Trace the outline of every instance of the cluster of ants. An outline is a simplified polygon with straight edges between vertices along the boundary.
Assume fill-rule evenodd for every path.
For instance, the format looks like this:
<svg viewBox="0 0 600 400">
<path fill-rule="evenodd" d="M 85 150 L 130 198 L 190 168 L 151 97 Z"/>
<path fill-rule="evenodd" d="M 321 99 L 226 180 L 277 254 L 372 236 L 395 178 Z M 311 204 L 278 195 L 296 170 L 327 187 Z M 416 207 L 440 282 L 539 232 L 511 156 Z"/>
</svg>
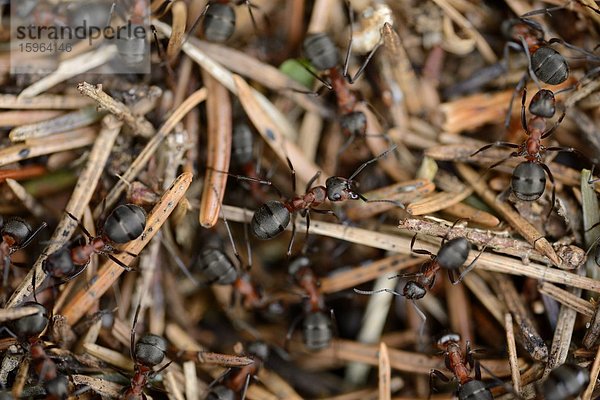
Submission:
<svg viewBox="0 0 600 400">
<path fill-rule="evenodd" d="M 553 124 L 549 122 L 556 114 L 555 92 L 541 87 L 540 81 L 550 85 L 562 84 L 569 77 L 569 67 L 565 58 L 550 45 L 557 43 L 578 51 L 589 53 L 558 39 L 545 40 L 543 28 L 529 17 L 536 13 L 528 13 L 519 19 L 507 21 L 503 29 L 509 38 L 506 48 L 524 52 L 529 64 L 512 97 L 507 118 L 517 93 L 522 92 L 521 125 L 528 138 L 522 143 L 496 142 L 483 146 L 474 155 L 496 146 L 515 149 L 508 157 L 522 157 L 526 160 L 514 167 L 510 186 L 517 199 L 534 202 L 544 194 L 547 175 L 552 185 L 552 209 L 555 203 L 554 177 L 543 159 L 546 152 L 578 152 L 574 148 L 546 147 L 541 142 L 553 133 L 565 117 L 565 110 Z M 249 128 L 242 124 L 235 127 L 232 153 L 247 175 L 232 175 L 241 180 L 250 182 L 252 193 L 261 203 L 254 213 L 250 225 L 250 232 L 260 240 L 274 239 L 292 224 L 292 236 L 287 251 L 291 254 L 296 225 L 294 220 L 299 213 L 306 218 L 307 236 L 310 225 L 310 213 L 336 214 L 332 211 L 318 208 L 327 201 L 334 203 L 350 200 L 396 202 L 389 200 L 369 200 L 357 190 L 355 179 L 366 167 L 380 159 L 394 153 L 395 146 L 364 163 L 348 178 L 334 176 L 327 179 L 325 185 L 314 185 L 319 176 L 315 175 L 308 183 L 304 194 L 295 196 L 285 201 L 263 200 L 264 194 L 258 187 L 262 182 L 253 166 L 253 138 Z M 128 203 L 115 208 L 101 225 L 100 235 L 92 236 L 72 214 L 67 215 L 77 222 L 87 241 L 74 240 L 46 257 L 42 265 L 43 270 L 56 286 L 76 278 L 83 272 L 94 254 L 104 255 L 128 271 L 130 267 L 113 256 L 120 251 L 118 246 L 140 238 L 146 227 L 146 213 L 140 205 Z M 373 49 L 354 76 L 349 75 L 348 66 L 351 55 L 351 41 L 342 67 L 336 45 L 324 32 L 307 36 L 304 42 L 304 53 L 318 74 L 319 80 L 336 94 L 340 128 L 348 138 L 339 152 L 343 152 L 355 139 L 366 137 L 367 117 L 357 109 L 358 97 L 348 86 L 360 77 L 377 48 Z M 418 272 L 396 276 L 408 279 L 401 292 L 387 289 L 368 291 L 354 289 L 359 294 L 372 294 L 384 291 L 409 299 L 425 324 L 426 316 L 415 303 L 434 287 L 437 273 L 445 269 L 452 284 L 458 284 L 474 267 L 485 248 L 464 268 L 472 246 L 465 237 L 443 238 L 437 254 L 421 249 L 414 249 L 416 234 L 409 245 L 412 253 L 429 256 Z M 35 313 L 14 320 L 6 329 L 29 354 L 33 367 L 48 399 L 63 399 L 69 395 L 67 376 L 60 372 L 57 364 L 47 353 L 42 336 L 50 321 L 49 311 L 37 301 L 24 303 L 20 307 L 35 307 Z M 285 339 L 289 341 L 300 320 L 304 346 L 311 351 L 330 347 L 334 337 L 335 325 L 327 310 L 324 297 L 309 258 L 303 255 L 290 262 L 288 273 L 306 297 L 304 314 L 291 323 Z M 224 219 L 232 247 L 239 264 L 235 265 L 221 245 L 208 245 L 201 249 L 195 263 L 205 285 L 231 285 L 245 309 L 259 310 L 269 306 L 269 301 L 251 278 L 237 250 L 229 227 Z M 457 334 L 442 336 L 437 344 L 444 354 L 446 366 L 458 382 L 458 397 L 462 400 L 484 400 L 493 398 L 489 386 L 482 381 L 481 370 L 468 341 L 464 355 Z M 168 351 L 167 341 L 158 335 L 146 334 L 135 341 L 135 326 L 139 311 L 138 306 L 131 335 L 131 357 L 135 364 L 135 373 L 121 398 L 136 399 L 145 397 L 144 388 L 152 377 L 168 367 L 170 362 L 155 370 L 164 361 Z M 229 373 L 210 387 L 208 399 L 243 399 L 251 379 L 268 358 L 269 347 L 260 341 L 248 345 L 246 354 L 253 362 Z M 574 364 L 565 364 L 552 371 L 537 391 L 546 399 L 566 400 L 579 394 L 590 380 L 587 370 Z M 203 38 L 223 43 L 234 33 L 236 18 L 230 1 L 212 1 L 207 5 L 191 31 L 201 22 Z M 13 218 L 2 224 L 0 254 L 4 262 L 5 287 L 12 254 L 30 244 L 43 226 L 34 231 L 24 220 Z M 541 89 L 532 98 L 529 107 L 530 119 L 526 116 L 527 82 L 532 79 Z M 432 369 L 429 379 L 449 380 L 443 372 Z M 296 194 L 295 170 L 287 159 L 292 174 L 293 190 Z M 253 6 L 249 1 L 241 1 L 247 5 L 254 25 Z M 600 252 L 596 246 L 595 260 L 600 261 Z M 500 165 L 504 159 L 492 164 L 489 168 Z"/>
</svg>

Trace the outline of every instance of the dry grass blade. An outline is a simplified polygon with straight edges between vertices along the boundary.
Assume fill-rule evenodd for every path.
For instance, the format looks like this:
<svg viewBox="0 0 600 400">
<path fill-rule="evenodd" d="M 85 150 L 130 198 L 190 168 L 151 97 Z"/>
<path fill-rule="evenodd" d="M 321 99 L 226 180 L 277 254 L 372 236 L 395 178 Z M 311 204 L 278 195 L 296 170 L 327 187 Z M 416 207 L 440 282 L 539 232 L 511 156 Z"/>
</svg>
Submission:
<svg viewBox="0 0 600 400">
<path fill-rule="evenodd" d="M 492 291 L 481 276 L 483 274 L 480 270 L 473 274 L 468 274 L 464 277 L 463 282 L 481 303 L 500 324 L 504 323 L 504 317 L 505 309 L 504 305 Z"/>
<path fill-rule="evenodd" d="M 94 86 L 86 82 L 78 84 L 77 88 L 82 94 L 87 96 L 96 101 L 100 107 L 101 110 L 105 110 L 109 112 L 129 126 L 132 130 L 134 134 L 148 138 L 155 134 L 155 130 L 151 123 L 142 116 L 134 116 L 128 106 L 119 101 L 116 100 L 102 90 L 102 85 L 100 84 Z"/>
<path fill-rule="evenodd" d="M 192 180 L 192 174 L 184 173 L 177 178 L 148 215 L 145 231 L 138 239 L 130 242 L 121 249 L 124 252 L 115 256 L 118 260 L 127 265 L 133 262 L 135 258 L 131 254 L 139 254 L 160 229 L 176 206 L 185 194 Z M 71 301 L 63 308 L 62 313 L 70 324 L 76 323 L 89 309 L 111 286 L 124 271 L 122 267 L 109 260 L 101 268 L 93 281 L 88 288 L 84 288 L 77 292 Z"/>
<path fill-rule="evenodd" d="M 22 125 L 36 123 L 52 119 L 64 114 L 63 110 L 20 110 L 18 111 L 10 111 L 0 112 L 0 126 L 5 127 L 20 126 Z"/>
<path fill-rule="evenodd" d="M 143 169 L 166 137 L 184 117 L 191 110 L 206 99 L 207 93 L 206 88 L 201 88 L 190 95 L 170 116 L 163 124 L 154 136 L 148 142 L 144 148 L 123 175 L 121 180 L 116 183 L 106 197 L 105 202 L 105 207 L 110 208 L 115 204 L 119 197 L 126 188 L 126 182 L 132 182 Z M 94 217 L 96 218 L 100 215 L 101 207 L 99 206 L 94 211 Z"/>
<path fill-rule="evenodd" d="M 79 385 L 83 385 L 87 386 L 92 390 L 98 394 L 104 397 L 113 398 L 117 398 L 121 396 L 123 387 L 121 385 L 111 382 L 106 379 L 92 377 L 85 375 L 74 374 L 70 376 L 74 384 Z"/>
<path fill-rule="evenodd" d="M 514 391 L 519 394 L 521 390 L 521 378 L 519 369 L 518 365 L 517 352 L 514 334 L 513 325 L 513 321 L 512 317 L 510 313 L 505 313 L 505 321 L 504 325 L 506 330 L 509 360 L 511 370 L 511 374 L 513 386 Z"/>
<path fill-rule="evenodd" d="M 590 382 L 582 396 L 582 400 L 591 400 L 592 398 L 593 392 L 597 384 L 598 378 L 600 374 L 600 346 L 596 353 L 590 374 Z"/>
<path fill-rule="evenodd" d="M 87 343 L 83 345 L 85 351 L 89 354 L 99 359 L 123 370 L 128 371 L 134 371 L 134 362 L 128 357 L 124 355 L 117 351 L 95 344 L 91 343 Z"/>
<path fill-rule="evenodd" d="M 391 400 L 391 369 L 389 357 L 387 347 L 385 343 L 381 342 L 380 344 L 378 357 L 379 357 L 378 373 L 379 395 L 379 400 Z"/>
<path fill-rule="evenodd" d="M 483 253 L 478 260 L 476 268 L 484 270 L 520 276 L 524 276 L 559 284 L 576 287 L 600 293 L 600 281 L 581 276 L 562 270 L 547 267 L 547 266 L 533 263 L 525 264 L 513 258 L 489 253 Z M 308 233 L 332 237 L 350 242 L 408 255 L 410 251 L 410 239 L 403 237 L 353 227 L 313 220 Z M 238 222 L 250 222 L 251 216 L 241 208 L 224 205 L 223 210 L 227 219 Z M 439 245 L 433 245 L 422 241 L 419 246 L 432 252 L 437 252 Z M 304 221 L 298 221 L 298 230 L 303 232 L 306 228 Z M 472 251 L 465 263 L 471 262 L 477 254 Z"/>
<path fill-rule="evenodd" d="M 110 115 L 106 115 L 103 120 L 103 127 L 90 153 L 86 167 L 81 172 L 68 204 L 65 209 L 77 218 L 81 217 L 91 198 L 121 128 L 122 123 Z M 47 247 L 37 260 L 27 276 L 15 291 L 8 302 L 9 307 L 15 306 L 33 291 L 32 280 L 35 276 L 36 287 L 39 287 L 46 277 L 42 267 L 42 263 L 46 256 L 57 250 L 65 243 L 75 230 L 77 226 L 76 222 L 64 215 L 54 232 Z"/>
<path fill-rule="evenodd" d="M 198 386 L 198 379 L 196 374 L 196 370 L 195 363 L 191 361 L 183 362 L 183 371 L 185 379 L 185 393 L 186 399 L 191 400 L 200 400 L 200 394 Z"/>
<path fill-rule="evenodd" d="M 552 246 L 530 223 L 515 211 L 507 204 L 498 201 L 495 195 L 487 186 L 486 182 L 473 170 L 464 164 L 458 163 L 456 167 L 460 174 L 473 188 L 478 195 L 491 207 L 503 216 L 505 220 L 513 226 L 532 246 L 550 259 L 553 264 L 560 267 L 562 263 Z"/>
<path fill-rule="evenodd" d="M 186 23 L 187 17 L 187 5 L 181 1 L 176 1 L 171 8 L 173 31 L 169 39 L 167 47 L 167 58 L 170 63 L 173 63 L 180 50 L 185 38 Z"/>
<path fill-rule="evenodd" d="M 538 286 L 538 291 L 543 294 L 552 298 L 563 305 L 569 307 L 577 312 L 589 317 L 593 316 L 597 309 L 589 302 L 567 291 L 547 282 L 541 282 Z"/>
<path fill-rule="evenodd" d="M 444 192 L 436 193 L 423 199 L 419 200 L 407 205 L 407 211 L 412 215 L 421 215 L 430 214 L 445 209 L 462 201 L 472 194 L 472 189 L 467 189 L 458 193 Z"/>
<path fill-rule="evenodd" d="M 9 139 L 13 142 L 19 142 L 34 139 L 41 138 L 55 134 L 70 131 L 90 125 L 94 123 L 100 119 L 102 115 L 98 112 L 94 106 L 89 106 L 80 110 L 71 112 L 52 119 L 36 123 L 19 126 L 11 130 L 9 134 Z"/>
<path fill-rule="evenodd" d="M 183 393 L 179 390 L 180 387 L 176 381 L 174 375 L 172 371 L 166 371 L 164 374 L 164 383 L 167 395 L 169 399 L 184 400 Z"/>
<path fill-rule="evenodd" d="M 303 398 L 297 394 L 293 387 L 289 384 L 276 373 L 265 369 L 261 369 L 258 374 L 258 378 L 263 385 L 272 393 L 279 399 L 302 400 Z"/>
<path fill-rule="evenodd" d="M 110 61 L 117 53 L 116 45 L 109 45 L 101 47 L 96 50 L 76 56 L 68 60 L 62 61 L 56 70 L 25 89 L 18 96 L 22 98 L 36 96 L 60 83 L 65 81 L 75 76 L 89 71 Z"/>
<path fill-rule="evenodd" d="M 215 225 L 218 219 L 221 205 L 225 192 L 228 175 L 220 171 L 228 171 L 231 157 L 232 135 L 232 106 L 227 89 L 223 86 L 208 73 L 203 70 L 203 77 L 208 94 L 206 106 L 208 123 L 207 165 L 200 207 L 199 220 L 201 226 L 209 228 Z"/>
<path fill-rule="evenodd" d="M 0 94 L 0 109 L 33 110 L 58 110 L 79 109 L 93 104 L 92 100 L 73 95 L 62 95 L 46 94 L 33 97 L 21 97 L 9 94 Z"/>
<path fill-rule="evenodd" d="M 0 309 L 0 322 L 15 320 L 19 319 L 26 316 L 36 314 L 39 310 L 35 307 L 20 307 L 16 308 L 12 308 Z"/>
<path fill-rule="evenodd" d="M 587 182 L 592 178 L 591 171 L 583 169 L 581 175 L 581 185 L 580 183 L 584 236 L 586 246 L 589 248 L 600 235 L 600 224 L 592 229 L 592 227 L 600 222 L 600 209 L 598 199 L 593 187 L 593 186 Z M 594 257 L 588 257 L 586 264 L 586 272 L 589 277 L 598 279 L 600 276 L 600 272 L 595 262 Z"/>
<path fill-rule="evenodd" d="M 93 144 L 96 137 L 96 130 L 92 128 L 85 128 L 55 135 L 51 137 L 30 140 L 24 143 L 21 143 L 0 149 L 0 166 L 7 165 L 24 160 L 44 155 L 65 151 L 87 146 Z"/>
<path fill-rule="evenodd" d="M 294 143 L 285 140 L 285 136 L 282 129 L 254 95 L 254 92 L 242 78 L 238 76 L 234 76 L 234 80 L 237 92 L 240 102 L 253 124 L 266 142 L 278 156 L 283 164 L 287 166 L 286 157 L 289 157 L 296 170 L 298 178 L 303 182 L 308 182 L 319 170 L 317 166 L 308 160 Z M 324 181 L 325 177 L 321 176 L 320 181 Z"/>
</svg>

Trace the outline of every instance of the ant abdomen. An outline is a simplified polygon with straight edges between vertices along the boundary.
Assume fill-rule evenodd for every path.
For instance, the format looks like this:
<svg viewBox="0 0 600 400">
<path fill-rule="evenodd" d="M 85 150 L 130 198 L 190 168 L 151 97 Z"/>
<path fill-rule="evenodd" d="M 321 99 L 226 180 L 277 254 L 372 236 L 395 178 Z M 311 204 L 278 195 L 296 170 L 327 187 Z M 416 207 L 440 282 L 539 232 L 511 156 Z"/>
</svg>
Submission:
<svg viewBox="0 0 600 400">
<path fill-rule="evenodd" d="M 167 342 L 163 337 L 149 333 L 142 336 L 135 345 L 135 355 L 136 361 L 145 366 L 149 367 L 153 367 L 161 363 L 164 359 L 167 348 Z"/>
<path fill-rule="evenodd" d="M 445 243 L 438 252 L 437 256 L 437 260 L 441 267 L 448 270 L 455 270 L 460 268 L 464 264 L 468 257 L 470 250 L 470 243 L 463 237 L 457 237 Z"/>
<path fill-rule="evenodd" d="M 5 235 L 9 237 L 15 242 L 10 245 L 18 248 L 32 233 L 32 229 L 30 225 L 21 218 L 14 217 L 7 220 L 2 229 L 2 235 L 4 239 Z"/>
<path fill-rule="evenodd" d="M 538 387 L 545 400 L 566 400 L 576 398 L 584 389 L 589 383 L 590 378 L 588 370 L 577 365 L 568 363 L 561 365 L 550 372 L 545 382 Z"/>
<path fill-rule="evenodd" d="M 132 204 L 119 205 L 114 209 L 105 222 L 103 230 L 103 234 L 114 243 L 123 244 L 136 239 L 143 233 L 146 225 L 146 213 L 143 208 Z"/>
<path fill-rule="evenodd" d="M 215 248 L 209 247 L 202 250 L 200 256 L 199 261 L 200 267 L 204 282 L 208 284 L 229 285 L 234 283 L 238 277 L 238 273 L 232 262 L 222 250 Z"/>
<path fill-rule="evenodd" d="M 324 312 L 318 311 L 307 314 L 303 322 L 303 329 L 302 329 L 305 346 L 310 350 L 318 350 L 329 347 L 331 341 L 333 336 L 332 329 L 331 318 L 327 316 Z"/>
<path fill-rule="evenodd" d="M 521 162 L 514 170 L 511 179 L 511 187 L 516 197 L 521 200 L 526 201 L 533 201 L 539 199 L 545 190 L 546 180 L 545 172 L 542 166 L 536 163 L 526 162 Z"/>
<path fill-rule="evenodd" d="M 458 396 L 459 400 L 493 400 L 493 396 L 492 394 L 484 382 L 477 380 L 472 380 L 461 385 L 458 391 Z"/>
<path fill-rule="evenodd" d="M 234 126 L 232 140 L 232 155 L 239 164 L 243 165 L 249 163 L 253 160 L 254 138 L 249 126 L 245 123 L 239 123 Z"/>
<path fill-rule="evenodd" d="M 303 43 L 304 52 L 306 56 L 311 63 L 317 70 L 322 71 L 331 69 L 336 67 L 340 64 L 337 48 L 329 36 L 324 33 L 318 33 L 307 36 Z"/>
<path fill-rule="evenodd" d="M 49 380 L 44 383 L 44 388 L 51 399 L 65 399 L 69 396 L 68 378 L 63 375 L 59 375 L 54 378 Z"/>
<path fill-rule="evenodd" d="M 38 336 L 40 334 L 45 330 L 49 322 L 49 317 L 47 309 L 39 303 L 35 302 L 26 302 L 21 305 L 21 307 L 34 307 L 39 310 L 34 314 L 22 317 L 12 322 L 11 329 L 16 336 L 21 339 L 25 339 Z"/>
<path fill-rule="evenodd" d="M 542 82 L 552 85 L 557 85 L 565 81 L 569 75 L 569 67 L 564 57 L 559 52 L 548 46 L 542 46 L 531 54 L 531 64 L 535 74 Z"/>
<path fill-rule="evenodd" d="M 223 385 L 220 385 L 215 387 L 211 390 L 206 398 L 208 400 L 236 400 L 236 395 L 234 391 L 230 389 Z"/>
<path fill-rule="evenodd" d="M 340 121 L 340 125 L 342 132 L 348 136 L 359 137 L 365 136 L 366 133 L 367 123 L 366 115 L 360 111 L 352 111 L 341 116 Z"/>
<path fill-rule="evenodd" d="M 233 7 L 229 4 L 217 3 L 211 3 L 204 17 L 202 29 L 204 38 L 209 41 L 220 43 L 227 41 L 232 35 L 234 33 L 236 21 L 236 16 Z"/>
<path fill-rule="evenodd" d="M 284 204 L 278 201 L 268 201 L 258 208 L 254 214 L 251 223 L 251 231 L 258 239 L 265 240 L 271 239 L 283 232 L 290 222 L 291 218 L 290 211 L 286 208 Z"/>
</svg>

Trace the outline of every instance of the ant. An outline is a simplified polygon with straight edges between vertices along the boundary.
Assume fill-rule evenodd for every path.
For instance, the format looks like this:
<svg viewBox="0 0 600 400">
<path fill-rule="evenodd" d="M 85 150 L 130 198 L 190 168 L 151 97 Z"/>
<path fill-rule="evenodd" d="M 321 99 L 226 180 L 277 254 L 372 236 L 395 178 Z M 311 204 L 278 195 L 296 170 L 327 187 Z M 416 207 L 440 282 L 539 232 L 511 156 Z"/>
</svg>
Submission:
<svg viewBox="0 0 600 400">
<path fill-rule="evenodd" d="M 324 33 L 317 33 L 308 35 L 303 42 L 304 53 L 316 70 L 329 77 L 331 83 L 307 70 L 312 74 L 330 90 L 335 92 L 340 116 L 339 121 L 343 133 L 348 136 L 348 140 L 344 143 L 338 152 L 340 155 L 351 144 L 356 137 L 366 137 L 367 119 L 364 113 L 355 109 L 358 101 L 354 92 L 349 89 L 347 83 L 352 84 L 359 78 L 381 44 L 380 42 L 373 48 L 354 76 L 349 75 L 348 70 L 353 38 L 353 32 L 352 27 L 354 23 L 353 14 L 348 2 L 346 2 L 349 18 L 350 36 L 342 71 L 340 71 L 340 63 L 338 49 L 329 36 Z"/>
<path fill-rule="evenodd" d="M 201 20 L 203 26 L 201 27 L 203 38 L 211 42 L 224 43 L 232 36 L 235 30 L 236 20 L 235 11 L 231 3 L 238 5 L 245 3 L 248 9 L 255 32 L 258 31 L 255 19 L 252 10 L 255 6 L 248 0 L 240 0 L 236 1 L 224 0 L 209 1 L 199 17 L 195 20 L 189 33 L 194 32 Z"/>
<path fill-rule="evenodd" d="M 9 267 L 12 263 L 9 257 L 15 252 L 28 246 L 41 230 L 45 228 L 48 225 L 44 222 L 33 232 L 30 225 L 21 218 L 13 217 L 4 222 L 4 220 L 0 215 L 0 235 L 2 239 L 0 243 L 0 258 L 2 261 L 4 266 L 3 281 L 3 286 L 6 287 L 8 283 L 8 279 Z"/>
<path fill-rule="evenodd" d="M 453 285 L 460 283 L 469 272 L 474 268 L 477 261 L 487 246 L 484 246 L 479 253 L 473 260 L 460 274 L 457 279 L 455 274 L 467 260 L 471 246 L 468 240 L 463 237 L 457 237 L 447 241 L 448 234 L 460 220 L 459 218 L 452 226 L 452 227 L 444 237 L 437 255 L 423 249 L 414 249 L 414 245 L 418 234 L 414 235 L 411 241 L 410 248 L 411 252 L 420 255 L 428 255 L 432 258 L 421 265 L 419 272 L 407 274 L 402 274 L 390 277 L 390 279 L 401 277 L 401 278 L 412 277 L 416 279 L 410 280 L 404 286 L 402 293 L 388 289 L 382 289 L 371 291 L 366 291 L 354 289 L 356 293 L 368 295 L 382 292 L 386 292 L 404 297 L 412 302 L 415 309 L 423 321 L 421 328 L 423 330 L 426 319 L 425 315 L 418 307 L 415 301 L 424 297 L 434 286 L 437 273 L 440 269 L 446 270 L 450 281 Z"/>
<path fill-rule="evenodd" d="M 126 243 L 136 239 L 144 232 L 146 224 L 146 213 L 143 208 L 133 204 L 125 204 L 115 208 L 104 223 L 100 235 L 93 237 L 74 215 L 67 212 L 68 216 L 78 223 L 81 230 L 88 239 L 88 243 L 71 248 L 67 245 L 47 257 L 42 264 L 43 271 L 54 278 L 66 281 L 73 279 L 83 272 L 89 262 L 92 254 L 102 254 L 129 272 L 132 269 L 111 255 L 120 251 L 112 245 Z"/>
<path fill-rule="evenodd" d="M 244 122 L 236 123 L 233 129 L 232 140 L 232 155 L 242 168 L 244 175 L 252 179 L 250 182 L 250 190 L 254 198 L 262 204 L 264 201 L 264 193 L 260 187 L 260 180 L 257 174 L 260 168 L 259 164 L 255 166 L 253 161 L 254 157 L 254 136 L 248 124 Z"/>
<path fill-rule="evenodd" d="M 396 145 L 363 164 L 348 178 L 335 176 L 327 178 L 325 186 L 311 186 L 320 175 L 319 171 L 308 181 L 305 194 L 294 197 L 287 201 L 268 201 L 260 206 L 254 213 L 251 223 L 251 230 L 255 237 L 262 240 L 272 239 L 284 231 L 289 224 L 293 215 L 298 212 L 305 213 L 307 224 L 307 235 L 310 227 L 310 211 L 336 215 L 330 210 L 315 209 L 327 199 L 332 202 L 339 202 L 347 200 L 362 200 L 366 202 L 391 202 L 402 207 L 401 203 L 390 200 L 369 200 L 355 190 L 356 183 L 353 179 L 365 168 L 370 164 L 387 155 L 396 149 Z M 296 193 L 295 171 L 288 157 L 287 161 L 292 174 L 293 192 Z M 295 233 L 295 222 L 292 226 L 292 236 L 288 249 L 288 255 L 290 255 Z"/>
<path fill-rule="evenodd" d="M 150 378 L 167 368 L 171 363 L 171 361 L 167 363 L 158 370 L 153 372 L 153 368 L 163 362 L 167 349 L 167 343 L 165 339 L 158 335 L 147 333 L 136 341 L 136 327 L 141 307 L 141 300 L 136 309 L 130 339 L 130 351 L 131 357 L 135 364 L 135 373 L 131 380 L 131 385 L 120 398 L 123 400 L 129 400 L 146 399 L 143 389 L 147 384 Z"/>
<path fill-rule="evenodd" d="M 50 319 L 48 310 L 41 304 L 37 302 L 25 302 L 20 307 L 35 307 L 38 311 L 34 314 L 19 318 L 10 324 L 10 331 L 24 347 L 28 347 L 31 358 L 31 362 L 34 369 L 39 378 L 44 384 L 48 399 L 65 399 L 68 395 L 68 381 L 66 377 L 58 372 L 57 364 L 49 357 L 45 350 L 43 341 L 39 338 L 41 334 L 48 326 Z"/>
<path fill-rule="evenodd" d="M 481 380 L 481 372 L 479 364 L 473 357 L 473 352 L 470 347 L 470 341 L 466 342 L 466 355 L 464 358 L 459 344 L 460 338 L 458 334 L 450 334 L 443 335 L 438 341 L 437 344 L 440 349 L 444 351 L 446 367 L 452 372 L 459 383 L 458 392 L 458 396 L 459 400 L 493 400 L 492 393 Z M 430 393 L 428 398 L 431 398 L 431 389 L 433 386 L 433 378 L 436 377 L 445 382 L 451 381 L 440 371 L 433 368 L 430 372 Z M 475 371 L 475 379 L 469 376 L 474 369 Z"/>
<path fill-rule="evenodd" d="M 310 260 L 306 257 L 300 257 L 289 264 L 288 271 L 296 283 L 306 292 L 308 299 L 302 325 L 303 341 L 306 347 L 310 350 L 319 350 L 328 347 L 333 336 L 331 319 L 323 312 L 324 306 L 323 296 L 320 292 L 318 280 L 310 266 Z M 297 323 L 303 317 L 298 317 L 292 324 L 286 336 L 286 343 L 290 340 Z"/>
<path fill-rule="evenodd" d="M 568 400 L 578 397 L 589 383 L 590 379 L 590 375 L 588 370 L 575 364 L 566 363 L 559 366 L 551 371 L 545 381 L 537 387 L 538 394 L 541 394 L 545 400 Z"/>
<path fill-rule="evenodd" d="M 241 392 L 241 400 L 245 399 L 247 390 L 250 382 L 250 378 L 256 375 L 267 359 L 269 355 L 269 349 L 267 344 L 262 342 L 257 341 L 249 344 L 246 356 L 252 359 L 253 362 L 240 368 L 230 369 L 226 371 L 223 384 L 212 388 L 206 400 L 232 400 L 236 398 L 235 394 Z"/>
<path fill-rule="evenodd" d="M 511 157 L 524 157 L 525 161 L 516 166 L 511 176 L 511 188 L 517 198 L 524 201 L 533 201 L 539 199 L 544 192 L 546 180 L 545 175 L 546 173 L 552 184 L 551 212 L 555 204 L 555 191 L 554 178 L 548 166 L 542 160 L 542 155 L 549 151 L 561 151 L 579 153 L 576 149 L 561 147 L 545 147 L 540 141 L 550 136 L 564 119 L 565 115 L 565 110 L 555 124 L 547 129 L 547 120 L 555 114 L 555 97 L 552 91 L 545 89 L 541 89 L 533 97 L 529 106 L 529 112 L 534 115 L 527 122 L 525 110 L 527 92 L 525 88 L 522 97 L 521 120 L 522 127 L 528 136 L 526 140 L 520 144 L 499 141 L 484 146 L 472 154 L 472 156 L 493 147 L 502 147 L 519 149 L 505 158 L 491 165 L 489 169 L 501 164 Z"/>
</svg>

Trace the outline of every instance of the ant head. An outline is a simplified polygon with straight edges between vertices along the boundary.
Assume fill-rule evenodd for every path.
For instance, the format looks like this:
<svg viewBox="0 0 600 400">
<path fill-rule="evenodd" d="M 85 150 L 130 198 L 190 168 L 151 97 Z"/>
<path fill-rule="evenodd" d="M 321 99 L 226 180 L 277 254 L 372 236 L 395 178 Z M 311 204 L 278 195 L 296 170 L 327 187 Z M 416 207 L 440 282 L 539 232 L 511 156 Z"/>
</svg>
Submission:
<svg viewBox="0 0 600 400">
<path fill-rule="evenodd" d="M 461 338 L 459 334 L 455 333 L 447 333 L 439 337 L 439 338 L 436 343 L 438 347 L 442 349 L 446 349 L 448 344 L 453 343 L 459 343 Z"/>
<path fill-rule="evenodd" d="M 45 382 L 44 387 L 47 393 L 51 398 L 62 399 L 66 399 L 69 394 L 68 380 L 65 375 L 59 375 L 55 377 L 55 378 Z"/>
<path fill-rule="evenodd" d="M 7 238 L 13 242 L 10 246 L 19 246 L 26 241 L 28 237 L 32 234 L 32 229 L 30 225 L 22 219 L 17 217 L 7 220 L 2 228 L 1 233 L 4 241 L 8 239 Z"/>
<path fill-rule="evenodd" d="M 545 89 L 541 89 L 535 94 L 530 103 L 529 108 L 530 113 L 540 117 L 546 118 L 550 118 L 554 116 L 556 110 L 555 103 L 555 97 L 553 92 L 549 90 Z"/>
<path fill-rule="evenodd" d="M 367 121 L 366 116 L 363 112 L 359 111 L 353 111 L 348 113 L 341 116 L 340 121 L 340 125 L 342 132 L 349 136 L 354 137 L 360 137 L 366 134 Z"/>
<path fill-rule="evenodd" d="M 302 329 L 305 346 L 310 350 L 319 350 L 328 347 L 333 337 L 331 318 L 321 311 L 309 313 L 304 319 Z"/>
<path fill-rule="evenodd" d="M 421 284 L 416 281 L 408 281 L 405 285 L 402 293 L 404 297 L 411 300 L 415 300 L 423 298 L 427 292 L 425 288 Z"/>
<path fill-rule="evenodd" d="M 521 200 L 526 201 L 533 201 L 539 199 L 543 193 L 545 189 L 546 178 L 544 169 L 540 164 L 532 162 L 522 162 L 514 168 L 511 180 L 511 187 L 516 197 Z"/>
<path fill-rule="evenodd" d="M 301 269 L 309 266 L 310 265 L 310 261 L 308 257 L 303 256 L 295 259 L 291 261 L 288 267 L 288 272 L 290 276 L 295 276 Z"/>
<path fill-rule="evenodd" d="M 202 28 L 204 39 L 213 42 L 222 43 L 228 40 L 234 32 L 236 23 L 236 17 L 234 9 L 231 5 L 217 2 L 209 2 L 210 5 L 206 11 L 203 22 Z"/>
<path fill-rule="evenodd" d="M 74 271 L 74 264 L 72 259 L 70 250 L 68 246 L 64 246 L 48 256 L 42 263 L 42 270 L 47 274 L 55 278 L 62 278 L 64 279 L 69 278 Z"/>
<path fill-rule="evenodd" d="M 146 224 L 146 213 L 143 208 L 133 204 L 125 204 L 115 208 L 105 221 L 103 229 L 103 235 L 114 243 L 123 244 L 136 239 L 144 232 Z"/>
<path fill-rule="evenodd" d="M 334 176 L 326 179 L 326 187 L 327 197 L 331 202 L 344 201 L 349 199 L 356 200 L 360 199 L 360 195 L 352 190 L 355 182 L 341 177 Z"/>
<path fill-rule="evenodd" d="M 260 341 L 254 341 L 249 344 L 247 348 L 247 353 L 252 356 L 257 358 L 263 361 L 267 359 L 269 355 L 269 349 L 268 345 L 264 342 Z"/>
<path fill-rule="evenodd" d="M 167 348 L 167 343 L 165 339 L 157 335 L 147 333 L 140 338 L 135 345 L 135 357 L 136 361 L 145 366 L 150 367 L 160 364 L 164 359 Z"/>
<path fill-rule="evenodd" d="M 338 51 L 335 45 L 329 36 L 324 33 L 310 34 L 304 39 L 303 46 L 304 52 L 306 56 L 311 63 L 317 70 L 322 71 L 328 70 L 334 68 L 340 64 Z"/>
<path fill-rule="evenodd" d="M 47 328 L 49 321 L 49 314 L 47 309 L 39 303 L 35 302 L 26 302 L 21 305 L 21 307 L 35 307 L 38 311 L 34 314 L 23 317 L 12 322 L 12 330 L 19 339 L 27 339 L 36 337 L 42 333 Z"/>
</svg>

